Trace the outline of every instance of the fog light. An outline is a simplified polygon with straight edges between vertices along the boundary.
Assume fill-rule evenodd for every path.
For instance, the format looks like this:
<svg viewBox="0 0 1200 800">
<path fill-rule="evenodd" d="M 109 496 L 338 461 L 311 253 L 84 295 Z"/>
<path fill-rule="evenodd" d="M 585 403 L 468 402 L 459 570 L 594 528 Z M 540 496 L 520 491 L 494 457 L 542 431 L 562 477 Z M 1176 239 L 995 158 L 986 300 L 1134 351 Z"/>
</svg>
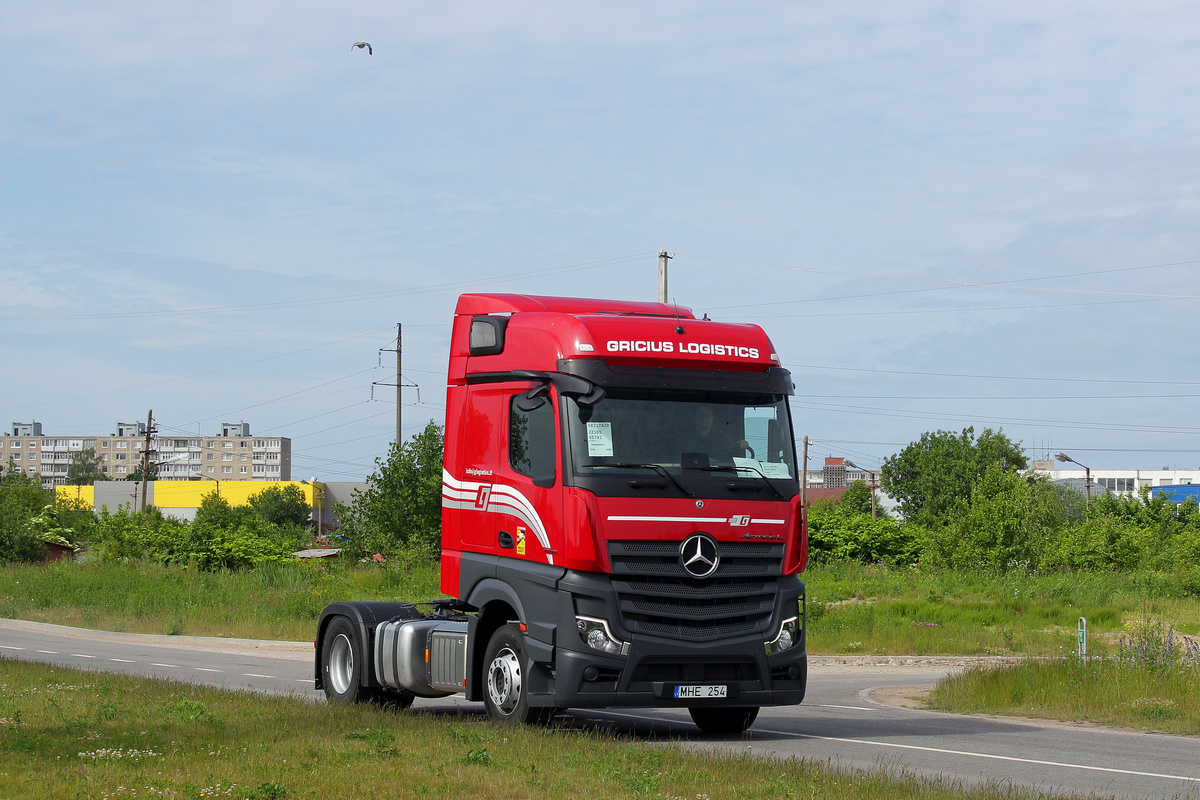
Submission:
<svg viewBox="0 0 1200 800">
<path fill-rule="evenodd" d="M 775 654 L 789 649 L 797 644 L 799 637 L 799 626 L 798 617 L 793 617 L 783 621 L 777 635 L 773 640 L 765 644 L 767 654 Z"/>
<path fill-rule="evenodd" d="M 596 618 L 577 616 L 577 628 L 584 643 L 593 649 L 616 655 L 627 655 L 629 648 L 629 644 L 618 640 L 613 636 L 605 620 Z"/>
</svg>

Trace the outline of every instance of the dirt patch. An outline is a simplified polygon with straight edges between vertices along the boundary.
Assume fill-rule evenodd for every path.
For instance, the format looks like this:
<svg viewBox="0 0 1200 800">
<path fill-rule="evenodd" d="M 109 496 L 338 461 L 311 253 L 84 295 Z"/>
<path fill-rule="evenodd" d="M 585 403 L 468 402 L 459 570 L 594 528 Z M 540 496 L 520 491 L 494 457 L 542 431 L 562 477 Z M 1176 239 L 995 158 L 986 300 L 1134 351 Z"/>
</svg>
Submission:
<svg viewBox="0 0 1200 800">
<path fill-rule="evenodd" d="M 1022 657 L 996 656 L 928 656 L 906 655 L 883 656 L 873 655 L 809 655 L 808 657 L 810 673 L 840 673 L 862 669 L 877 669 L 892 672 L 902 670 L 937 672 L 946 673 L 983 664 L 1019 663 Z"/>
<path fill-rule="evenodd" d="M 926 699 L 934 687 L 926 685 L 924 686 L 916 686 L 884 687 L 873 690 L 870 694 L 871 699 L 884 705 L 904 708 L 921 710 L 926 708 Z"/>
</svg>

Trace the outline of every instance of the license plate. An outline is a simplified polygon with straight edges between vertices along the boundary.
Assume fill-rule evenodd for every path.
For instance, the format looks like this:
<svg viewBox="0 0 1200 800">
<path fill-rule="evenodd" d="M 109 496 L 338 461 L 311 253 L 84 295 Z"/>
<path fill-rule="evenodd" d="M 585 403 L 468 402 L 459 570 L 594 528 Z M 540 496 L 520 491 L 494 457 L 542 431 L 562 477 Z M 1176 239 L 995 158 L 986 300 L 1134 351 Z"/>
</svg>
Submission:
<svg viewBox="0 0 1200 800">
<path fill-rule="evenodd" d="M 674 698 L 681 699 L 694 699 L 727 698 L 727 685 L 678 685 L 674 687 Z"/>
</svg>

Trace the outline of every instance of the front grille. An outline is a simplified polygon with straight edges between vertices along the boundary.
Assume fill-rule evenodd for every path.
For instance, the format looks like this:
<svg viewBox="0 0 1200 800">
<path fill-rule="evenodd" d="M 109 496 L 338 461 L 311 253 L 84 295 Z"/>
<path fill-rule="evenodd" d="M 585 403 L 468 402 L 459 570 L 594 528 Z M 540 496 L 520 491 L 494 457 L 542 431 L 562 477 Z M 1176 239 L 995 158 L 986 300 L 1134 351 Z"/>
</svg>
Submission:
<svg viewBox="0 0 1200 800">
<path fill-rule="evenodd" d="M 765 634 L 775 602 L 784 554 L 783 543 L 741 542 L 718 542 L 720 563 L 713 576 L 700 580 L 693 578 L 683 569 L 679 554 L 680 543 L 667 541 L 614 541 L 608 543 L 622 624 L 628 630 L 661 637 L 692 641 L 706 641 L 757 631 Z"/>
<path fill-rule="evenodd" d="M 614 575 L 667 575 L 687 579 L 691 577 L 684 569 L 680 560 L 680 542 L 668 541 L 612 541 L 608 547 Z M 741 542 L 718 542 L 720 564 L 713 578 L 736 576 L 779 576 L 782 567 L 783 543 Z"/>
</svg>

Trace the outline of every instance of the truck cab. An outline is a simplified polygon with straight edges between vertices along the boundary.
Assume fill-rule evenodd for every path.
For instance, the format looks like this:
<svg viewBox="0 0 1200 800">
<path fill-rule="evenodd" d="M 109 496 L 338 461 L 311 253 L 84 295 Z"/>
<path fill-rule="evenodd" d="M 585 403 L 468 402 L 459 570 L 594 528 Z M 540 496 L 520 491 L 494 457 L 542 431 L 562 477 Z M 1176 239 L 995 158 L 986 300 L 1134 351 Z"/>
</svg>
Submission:
<svg viewBox="0 0 1200 800">
<path fill-rule="evenodd" d="M 483 703 L 498 722 L 542 722 L 561 708 L 687 707 L 701 729 L 721 732 L 742 731 L 752 723 L 760 706 L 801 703 L 807 680 L 802 572 L 808 550 L 788 399 L 795 389 L 768 338 L 758 326 L 698 320 L 688 309 L 662 304 L 496 294 L 462 295 L 456 310 L 449 361 L 443 485 L 442 590 L 456 600 L 429 613 L 406 610 L 395 618 L 382 619 L 396 609 L 358 610 L 354 646 L 375 666 L 340 681 L 416 696 L 455 690 Z M 457 642 L 453 682 L 404 684 L 387 662 L 413 658 L 411 652 L 380 656 L 381 641 L 422 620 L 425 629 L 410 646 L 426 649 L 437 631 Z M 318 680 L 329 692 L 328 625 L 347 610 L 326 610 L 318 637 Z"/>
</svg>

